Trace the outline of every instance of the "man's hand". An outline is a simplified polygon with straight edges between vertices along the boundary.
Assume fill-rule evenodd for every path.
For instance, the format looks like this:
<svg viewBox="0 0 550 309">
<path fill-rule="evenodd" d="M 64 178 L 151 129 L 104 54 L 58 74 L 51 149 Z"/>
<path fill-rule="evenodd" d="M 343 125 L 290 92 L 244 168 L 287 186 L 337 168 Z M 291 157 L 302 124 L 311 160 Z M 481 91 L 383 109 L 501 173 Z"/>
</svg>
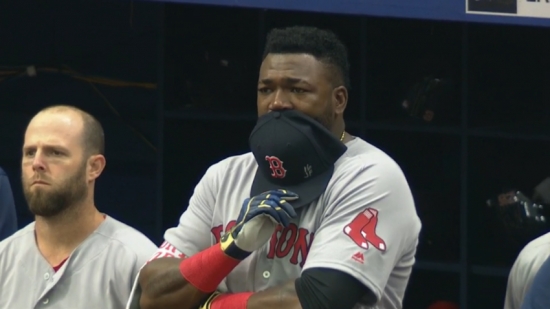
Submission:
<svg viewBox="0 0 550 309">
<path fill-rule="evenodd" d="M 270 239 L 276 228 L 280 224 L 286 227 L 290 224 L 290 219 L 297 215 L 293 208 L 288 202 L 297 199 L 298 195 L 292 192 L 284 190 L 272 190 L 251 198 L 247 198 L 243 203 L 236 225 L 221 239 L 222 248 L 226 254 L 240 260 L 244 259 L 251 253 L 260 248 Z"/>
<path fill-rule="evenodd" d="M 283 284 L 258 292 L 251 295 L 247 302 L 247 309 L 302 309 L 301 305 L 295 290 L 295 280 L 290 280 Z M 225 300 L 223 305 L 219 303 L 217 298 L 229 295 L 229 296 L 233 297 L 239 294 L 224 294 L 217 291 L 212 294 L 202 303 L 198 309 L 202 309 L 221 308 L 229 302 L 229 298 Z M 213 305 L 214 302 L 218 302 L 217 303 Z"/>
<path fill-rule="evenodd" d="M 209 309 L 211 308 L 211 304 L 214 299 L 218 296 L 222 294 L 221 293 L 217 291 L 216 291 L 210 295 L 198 309 Z"/>
</svg>

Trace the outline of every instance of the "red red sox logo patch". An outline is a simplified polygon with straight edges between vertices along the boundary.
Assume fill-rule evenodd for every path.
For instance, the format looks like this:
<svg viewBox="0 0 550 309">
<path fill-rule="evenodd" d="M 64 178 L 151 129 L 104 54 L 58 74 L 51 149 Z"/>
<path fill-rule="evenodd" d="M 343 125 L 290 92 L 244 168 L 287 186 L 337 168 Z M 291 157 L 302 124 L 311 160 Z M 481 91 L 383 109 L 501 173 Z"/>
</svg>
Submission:
<svg viewBox="0 0 550 309">
<path fill-rule="evenodd" d="M 358 246 L 364 249 L 368 249 L 370 245 L 381 251 L 386 251 L 386 245 L 383 239 L 376 234 L 376 228 L 378 221 L 378 211 L 372 208 L 368 208 L 359 214 L 348 224 L 344 228 L 344 233 L 350 237 Z"/>
<path fill-rule="evenodd" d="M 284 178 L 286 175 L 286 169 L 284 169 L 283 165 L 283 161 L 282 161 L 278 158 L 274 156 L 266 156 L 265 159 L 269 164 L 272 172 L 271 176 L 274 178 Z"/>
</svg>

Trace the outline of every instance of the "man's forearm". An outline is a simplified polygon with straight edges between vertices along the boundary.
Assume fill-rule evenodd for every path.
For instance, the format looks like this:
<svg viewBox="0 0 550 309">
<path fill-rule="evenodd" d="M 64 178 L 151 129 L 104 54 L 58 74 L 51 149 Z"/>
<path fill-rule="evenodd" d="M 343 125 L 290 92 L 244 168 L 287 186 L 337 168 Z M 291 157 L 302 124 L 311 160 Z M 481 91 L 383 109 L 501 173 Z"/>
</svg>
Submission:
<svg viewBox="0 0 550 309">
<path fill-rule="evenodd" d="M 208 294 L 203 293 L 187 282 L 181 274 L 179 266 L 182 259 L 174 258 L 161 258 L 150 262 L 140 272 L 139 282 L 142 292 L 140 303 L 141 309 L 188 309 L 197 308 L 201 302 Z"/>
<path fill-rule="evenodd" d="M 292 280 L 280 286 L 270 288 L 260 292 L 254 293 L 249 299 L 247 305 L 247 309 L 302 309 L 300 302 L 296 293 L 295 284 L 295 280 Z"/>
<path fill-rule="evenodd" d="M 226 276 L 243 260 L 228 256 L 221 243 L 218 243 L 185 259 L 171 258 L 163 258 L 151 261 L 140 272 L 139 282 L 142 290 L 140 304 L 142 309 L 190 309 L 198 307 L 202 301 L 206 300 L 207 296 L 213 293 Z"/>
</svg>

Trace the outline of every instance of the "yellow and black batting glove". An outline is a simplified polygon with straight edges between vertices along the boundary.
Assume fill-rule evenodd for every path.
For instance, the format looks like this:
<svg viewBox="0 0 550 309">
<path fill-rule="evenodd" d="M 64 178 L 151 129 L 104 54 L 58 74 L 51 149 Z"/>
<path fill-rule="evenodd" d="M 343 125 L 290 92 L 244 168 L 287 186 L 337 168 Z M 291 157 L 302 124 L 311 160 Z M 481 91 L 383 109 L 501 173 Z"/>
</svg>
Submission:
<svg viewBox="0 0 550 309">
<path fill-rule="evenodd" d="M 221 246 L 223 251 L 229 256 L 239 260 L 243 260 L 253 252 L 262 247 L 271 237 L 278 225 L 288 226 L 292 218 L 296 217 L 296 213 L 289 201 L 298 199 L 298 195 L 292 192 L 285 190 L 271 190 L 250 198 L 245 199 L 244 201 L 235 226 L 221 238 Z"/>
</svg>

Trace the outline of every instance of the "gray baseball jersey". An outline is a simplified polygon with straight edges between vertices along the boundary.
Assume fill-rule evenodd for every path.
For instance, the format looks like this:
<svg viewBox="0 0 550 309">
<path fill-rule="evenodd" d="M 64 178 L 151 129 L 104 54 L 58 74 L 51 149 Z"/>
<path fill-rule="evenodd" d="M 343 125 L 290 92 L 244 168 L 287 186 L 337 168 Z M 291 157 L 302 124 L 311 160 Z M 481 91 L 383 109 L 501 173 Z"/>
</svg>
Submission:
<svg viewBox="0 0 550 309">
<path fill-rule="evenodd" d="M 112 218 L 107 216 L 104 222 L 74 251 L 57 272 L 48 264 L 39 251 L 36 245 L 33 222 L 0 243 L 0 272 L 2 279 L 0 286 L 0 308 L 34 309 L 43 308 L 70 309 L 80 308 L 93 309 L 119 309 L 124 308 L 129 296 L 134 279 L 142 266 L 158 248 L 140 232 Z"/>
<path fill-rule="evenodd" d="M 542 265 L 550 255 L 550 233 L 547 233 L 529 242 L 520 252 L 511 269 L 508 279 L 504 309 L 520 309 L 525 295 L 531 286 L 535 276 Z"/>
<path fill-rule="evenodd" d="M 385 153 L 361 139 L 356 138 L 347 143 L 348 151 L 335 163 L 335 172 L 324 194 L 310 205 L 298 210 L 298 215 L 287 228 L 278 228 L 268 243 L 239 264 L 223 281 L 217 289 L 222 292 L 260 291 L 281 284 L 298 277 L 305 269 L 320 267 L 335 269 L 350 274 L 374 292 L 378 301 L 374 308 L 394 309 L 401 308 L 404 294 L 415 259 L 416 248 L 421 225 L 408 184 L 399 166 Z M 223 234 L 234 225 L 244 199 L 248 197 L 257 166 L 252 153 L 230 157 L 210 167 L 196 187 L 188 208 L 182 215 L 178 226 L 167 230 L 165 234 L 165 242 L 153 257 L 193 255 L 218 242 Z M 140 293 L 136 285 L 136 292 L 127 307 L 134 309 Z M 370 308 L 362 304 L 357 304 L 356 308 Z"/>
</svg>

